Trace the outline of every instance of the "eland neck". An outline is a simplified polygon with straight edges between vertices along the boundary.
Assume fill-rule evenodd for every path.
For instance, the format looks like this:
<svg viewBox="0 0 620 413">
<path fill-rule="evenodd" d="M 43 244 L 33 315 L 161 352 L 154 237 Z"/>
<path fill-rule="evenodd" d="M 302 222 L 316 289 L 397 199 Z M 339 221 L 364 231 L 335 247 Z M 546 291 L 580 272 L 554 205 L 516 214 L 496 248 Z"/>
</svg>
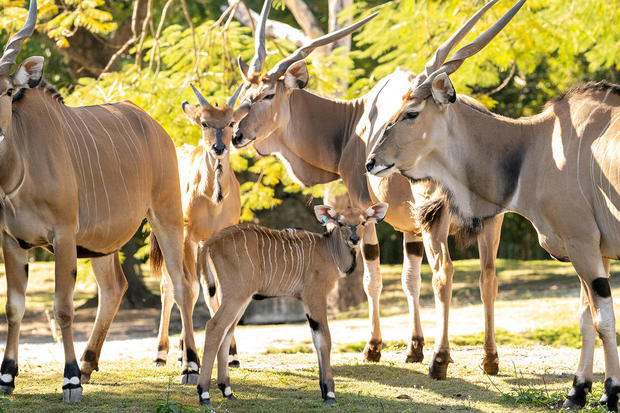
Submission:
<svg viewBox="0 0 620 413">
<path fill-rule="evenodd" d="M 348 275 L 354 271 L 356 264 L 356 253 L 354 249 L 348 246 L 341 233 L 339 227 L 335 227 L 329 230 L 324 236 L 329 253 L 341 273 Z"/>
<path fill-rule="evenodd" d="M 537 149 L 545 136 L 551 136 L 553 129 L 553 117 L 548 111 L 530 118 L 512 119 L 496 115 L 460 98 L 455 104 L 448 106 L 446 114 L 448 127 L 447 138 L 443 140 L 445 147 L 432 152 L 426 160 L 421 161 L 420 166 L 413 169 L 431 173 L 429 177 L 441 183 L 451 200 L 450 204 L 453 213 L 462 220 L 465 225 L 475 225 L 485 219 L 505 211 L 514 211 L 528 217 L 527 207 L 528 201 L 522 198 L 521 188 L 535 185 L 536 176 L 535 161 Z M 420 175 L 414 178 L 425 178 Z"/>
</svg>

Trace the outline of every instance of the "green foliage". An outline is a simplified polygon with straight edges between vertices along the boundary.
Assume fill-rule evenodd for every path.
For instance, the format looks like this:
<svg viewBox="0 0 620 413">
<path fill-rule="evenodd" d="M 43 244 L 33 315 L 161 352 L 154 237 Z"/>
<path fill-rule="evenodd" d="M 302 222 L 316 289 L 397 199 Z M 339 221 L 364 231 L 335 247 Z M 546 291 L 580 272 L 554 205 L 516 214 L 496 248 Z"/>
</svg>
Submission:
<svg viewBox="0 0 620 413">
<path fill-rule="evenodd" d="M 168 387 L 166 391 L 165 397 L 161 399 L 159 403 L 155 405 L 155 413 L 190 413 L 199 412 L 202 410 L 192 407 L 183 405 L 180 401 L 170 401 L 170 395 L 172 386 L 172 378 L 169 378 Z"/>
<path fill-rule="evenodd" d="M 4 409 L 10 408 L 10 407 L 12 404 L 11 400 L 5 397 L 0 397 L 0 413 L 3 413 L 7 411 Z"/>
</svg>

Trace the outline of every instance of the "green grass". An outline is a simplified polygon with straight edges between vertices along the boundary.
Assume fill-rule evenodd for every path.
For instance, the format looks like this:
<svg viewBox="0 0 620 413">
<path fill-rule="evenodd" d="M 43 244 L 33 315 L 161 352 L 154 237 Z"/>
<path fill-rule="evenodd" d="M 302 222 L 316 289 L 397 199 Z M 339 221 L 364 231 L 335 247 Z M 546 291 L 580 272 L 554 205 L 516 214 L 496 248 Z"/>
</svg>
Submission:
<svg viewBox="0 0 620 413">
<path fill-rule="evenodd" d="M 510 260 L 497 260 L 499 287 L 498 306 L 531 308 L 528 317 L 544 322 L 543 327 L 524 331 L 497 329 L 501 366 L 500 375 L 491 379 L 481 373 L 479 365 L 482 354 L 483 334 L 479 333 L 451 337 L 453 363 L 445 381 L 430 380 L 427 375 L 433 337 L 425 337 L 425 363 L 403 364 L 406 342 L 385 340 L 382 361 L 376 364 L 362 363 L 360 354 L 366 342 L 355 341 L 335 346 L 331 352 L 338 404 L 329 412 L 435 412 L 442 411 L 499 412 L 526 411 L 541 412 L 556 408 L 570 387 L 573 373 L 540 371 L 541 366 L 533 362 L 521 362 L 521 349 L 544 345 L 560 348 L 580 348 L 580 338 L 574 315 L 558 310 L 568 297 L 575 302 L 579 283 L 570 265 L 549 261 L 522 262 Z M 101 361 L 99 372 L 93 373 L 92 382 L 84 386 L 84 397 L 80 406 L 67 406 L 61 402 L 62 364 L 52 363 L 40 366 L 21 362 L 15 394 L 7 399 L 0 399 L 0 411 L 15 412 L 154 412 L 199 411 L 195 387 L 178 385 L 178 368 L 172 364 L 163 368 L 152 367 L 149 358 L 116 363 Z M 264 354 L 242 355 L 242 369 L 231 370 L 231 383 L 238 400 L 230 401 L 222 398 L 213 380 L 211 385 L 212 411 L 219 412 L 326 411 L 320 396 L 316 358 L 311 341 L 301 339 L 287 348 L 268 348 Z M 44 310 L 53 308 L 53 263 L 35 263 L 30 266 L 30 282 L 27 301 L 27 317 L 40 318 Z M 455 261 L 454 295 L 453 310 L 481 304 L 478 289 L 479 265 L 477 260 Z M 383 266 L 382 270 L 384 287 L 381 302 L 382 317 L 407 313 L 407 303 L 401 288 L 400 266 Z M 77 307 L 94 294 L 93 276 L 79 275 L 75 298 Z M 426 306 L 432 305 L 433 297 L 428 266 L 423 266 L 422 303 Z M 597 373 L 588 411 L 604 411 L 595 405 L 602 392 L 603 374 Z M 338 318 L 368 318 L 367 303 L 335 317 Z M 543 302 L 550 310 L 542 316 L 536 312 Z M 146 284 L 156 292 L 157 280 L 149 278 Z M 612 277 L 612 289 L 620 288 L 618 277 Z M 4 283 L 0 282 L 0 301 L 5 300 Z M 620 264 L 612 263 L 612 273 L 620 272 Z M 566 364 L 576 365 L 577 357 L 572 355 Z M 511 371 L 510 362 L 515 362 L 517 374 Z M 0 302 L 0 318 L 4 310 L 4 302 Z M 513 358 L 505 356 L 515 349 Z M 544 351 L 553 352 L 552 348 L 545 347 Z"/>
</svg>

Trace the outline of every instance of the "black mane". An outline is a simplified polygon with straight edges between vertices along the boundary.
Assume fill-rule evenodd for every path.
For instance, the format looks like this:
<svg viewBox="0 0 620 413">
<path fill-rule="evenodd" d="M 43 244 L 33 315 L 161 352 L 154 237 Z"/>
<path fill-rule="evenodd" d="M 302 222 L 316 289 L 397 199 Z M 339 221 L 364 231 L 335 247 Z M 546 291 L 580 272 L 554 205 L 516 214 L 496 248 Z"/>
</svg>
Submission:
<svg viewBox="0 0 620 413">
<path fill-rule="evenodd" d="M 42 78 L 37 84 L 31 85 L 31 89 L 40 88 L 51 95 L 53 99 L 62 104 L 64 104 L 64 98 L 56 88 L 52 85 Z M 14 103 L 19 101 L 22 99 L 29 89 L 27 88 L 22 88 L 17 91 L 13 97 L 12 102 Z"/>
</svg>

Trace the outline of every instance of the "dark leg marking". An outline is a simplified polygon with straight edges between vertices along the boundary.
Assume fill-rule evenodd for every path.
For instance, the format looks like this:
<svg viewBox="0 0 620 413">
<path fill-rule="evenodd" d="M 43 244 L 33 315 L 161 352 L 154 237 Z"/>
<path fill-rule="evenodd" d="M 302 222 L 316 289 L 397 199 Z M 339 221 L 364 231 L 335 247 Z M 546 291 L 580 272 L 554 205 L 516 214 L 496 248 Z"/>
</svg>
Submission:
<svg viewBox="0 0 620 413">
<path fill-rule="evenodd" d="M 317 331 L 320 327 L 320 323 L 311 318 L 309 314 L 306 314 L 310 327 L 313 331 Z"/>
<path fill-rule="evenodd" d="M 231 400 L 235 400 L 236 398 L 232 393 L 232 392 L 228 395 L 227 396 L 225 392 L 226 388 L 230 388 L 230 387 L 223 383 L 218 383 L 218 387 L 222 393 L 223 397 L 228 399 Z"/>
<path fill-rule="evenodd" d="M 607 298 L 611 296 L 610 285 L 608 279 L 605 277 L 599 277 L 592 281 L 592 286 L 597 295 L 603 298 Z"/>
<path fill-rule="evenodd" d="M 0 393 L 11 394 L 15 386 L 14 383 L 15 378 L 18 374 L 18 367 L 15 360 L 9 359 L 4 359 L 0 367 L 0 374 L 3 375 L 7 374 L 11 375 L 11 381 L 5 381 L 0 378 L 0 383 L 1 389 Z"/>
<path fill-rule="evenodd" d="M 201 385 L 197 385 L 197 390 L 199 397 L 199 401 L 200 405 L 209 405 L 210 403 L 210 398 L 208 397 L 203 399 L 201 395 L 205 392 L 204 391 Z"/>
<path fill-rule="evenodd" d="M 379 258 L 379 245 L 377 244 L 364 244 L 362 253 L 365 260 L 370 261 L 375 260 Z"/>
<path fill-rule="evenodd" d="M 444 350 L 435 353 L 429 367 L 429 377 L 438 380 L 444 380 L 447 376 L 447 370 L 449 365 L 452 361 L 449 352 Z"/>
<path fill-rule="evenodd" d="M 408 255 L 422 256 L 424 251 L 424 247 L 423 242 L 419 241 L 415 242 L 407 242 L 406 245 L 406 251 Z"/>
<path fill-rule="evenodd" d="M 28 279 L 29 275 L 29 264 L 25 264 L 24 267 L 24 268 L 26 279 Z"/>
<path fill-rule="evenodd" d="M 84 361 L 92 364 L 95 371 L 98 371 L 98 363 L 96 363 L 96 355 L 94 351 L 90 350 L 86 350 L 84 354 L 83 359 Z"/>
<path fill-rule="evenodd" d="M 64 373 L 63 377 L 69 380 L 75 378 L 81 378 L 81 373 L 77 361 L 74 361 L 65 365 Z M 77 384 L 70 381 L 65 384 L 63 384 L 62 388 L 63 390 L 80 388 L 81 384 L 78 382 Z"/>
<path fill-rule="evenodd" d="M 367 344 L 364 350 L 364 360 L 371 362 L 379 362 L 381 357 L 382 341 L 378 340 L 370 340 Z"/>
<path fill-rule="evenodd" d="M 605 393 L 607 396 L 607 411 L 617 412 L 618 398 L 620 391 L 620 386 L 616 385 L 613 385 L 612 378 L 607 378 L 604 383 Z"/>
<path fill-rule="evenodd" d="M 158 351 L 168 351 L 168 346 L 164 345 L 166 344 L 161 344 L 159 345 L 158 346 Z"/>
<path fill-rule="evenodd" d="M 233 345 L 230 345 L 229 351 L 229 355 L 236 355 L 237 353 L 237 351 L 236 344 L 231 344 Z"/>
<path fill-rule="evenodd" d="M 411 340 L 411 344 L 412 346 L 410 355 L 409 352 L 406 357 L 406 363 L 418 362 L 422 362 L 424 357 L 423 353 L 424 341 L 424 337 L 418 336 L 413 336 Z"/>
<path fill-rule="evenodd" d="M 592 382 L 590 381 L 579 382 L 577 377 L 575 376 L 573 380 L 573 384 L 571 390 L 567 396 L 567 400 L 576 406 L 584 407 L 586 403 L 586 398 L 587 394 L 591 391 L 592 386 Z"/>
<path fill-rule="evenodd" d="M 208 290 L 209 294 L 210 298 L 211 297 L 215 296 L 216 292 L 216 287 L 214 286 L 209 286 Z"/>
</svg>

